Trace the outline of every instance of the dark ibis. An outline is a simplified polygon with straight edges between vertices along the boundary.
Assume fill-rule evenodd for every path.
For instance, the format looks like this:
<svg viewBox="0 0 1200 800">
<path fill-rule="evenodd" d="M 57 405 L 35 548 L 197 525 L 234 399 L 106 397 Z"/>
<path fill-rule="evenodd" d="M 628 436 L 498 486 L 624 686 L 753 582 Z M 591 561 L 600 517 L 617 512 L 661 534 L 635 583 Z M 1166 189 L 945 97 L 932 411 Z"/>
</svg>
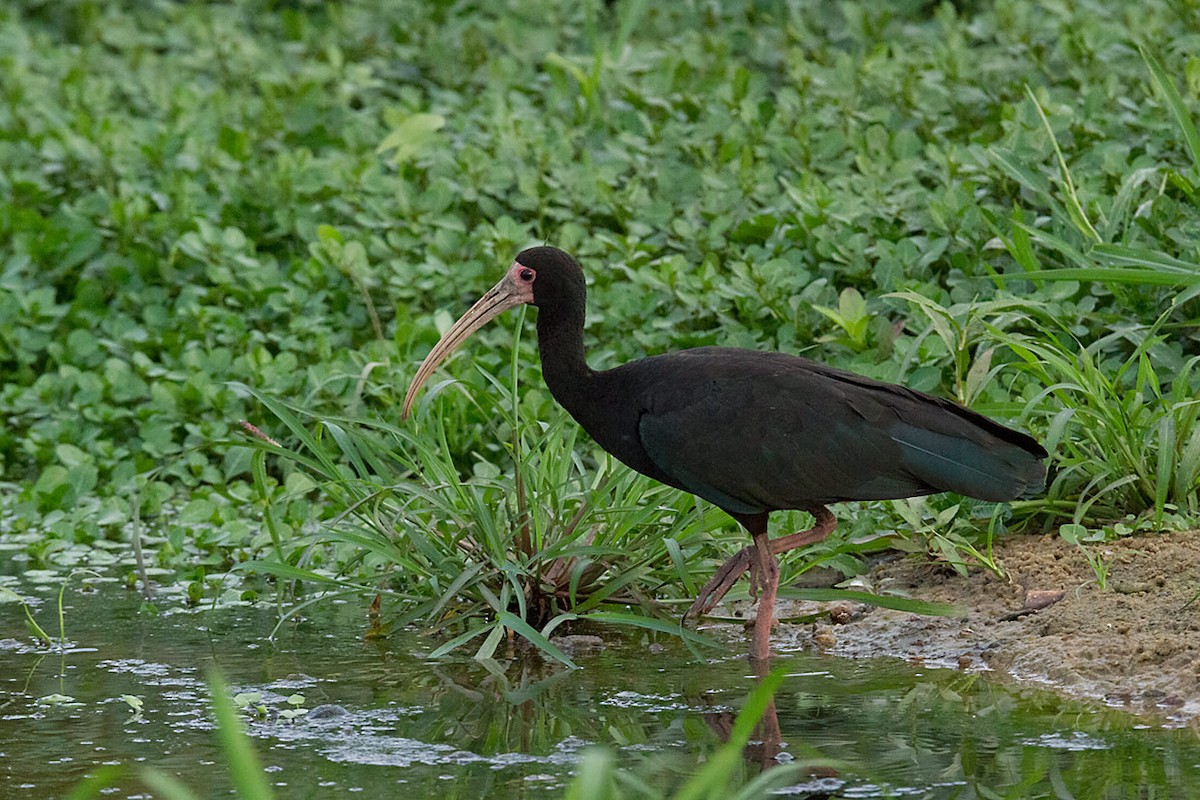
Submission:
<svg viewBox="0 0 1200 800">
<path fill-rule="evenodd" d="M 707 346 L 648 357 L 601 372 L 589 368 L 584 350 L 585 276 L 575 258 L 560 249 L 544 246 L 521 251 L 505 276 L 450 328 L 420 365 L 404 400 L 403 413 L 407 417 L 418 390 L 440 364 L 476 330 L 506 310 L 525 304 L 536 306 L 538 344 L 544 379 L 552 395 L 599 445 L 629 467 L 660 482 L 694 494 L 720 507 L 750 532 L 753 542 L 725 563 L 701 591 L 686 616 L 710 612 L 743 573 L 750 571 L 751 593 L 759 596 L 750 657 L 767 658 L 779 573 L 775 555 L 822 540 L 835 528 L 836 519 L 826 506 L 836 502 L 895 499 L 950 492 L 989 501 L 1008 501 L 1044 488 L 1046 451 L 1031 437 L 940 397 L 870 379 L 789 354 Z M 786 509 L 805 510 L 814 516 L 813 528 L 772 539 L 767 534 L 769 513 Z"/>
</svg>

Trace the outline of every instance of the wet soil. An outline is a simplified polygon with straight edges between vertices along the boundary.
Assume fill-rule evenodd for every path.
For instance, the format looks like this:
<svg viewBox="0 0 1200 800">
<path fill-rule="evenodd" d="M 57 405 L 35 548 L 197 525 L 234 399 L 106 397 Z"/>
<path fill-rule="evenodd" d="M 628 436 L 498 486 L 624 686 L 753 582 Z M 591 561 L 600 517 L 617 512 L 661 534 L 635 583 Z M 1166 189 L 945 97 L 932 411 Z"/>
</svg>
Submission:
<svg viewBox="0 0 1200 800">
<path fill-rule="evenodd" d="M 1076 698 L 1096 700 L 1170 723 L 1200 726 L 1200 531 L 1135 537 L 1090 546 L 1090 552 L 1101 557 L 1108 568 L 1107 585 L 1101 589 L 1096 574 L 1079 548 L 1055 536 L 1016 536 L 1002 541 L 995 550 L 1006 574 L 1003 578 L 983 569 L 972 569 L 966 577 L 926 561 L 903 559 L 876 565 L 867 577 L 874 591 L 954 604 L 966 611 L 962 617 L 931 617 L 854 604 L 811 604 L 781 601 L 777 614 L 781 620 L 818 612 L 818 622 L 803 624 L 780 623 L 773 639 L 775 650 L 816 649 L 848 657 L 892 655 L 936 666 L 989 671 L 1023 684 L 1050 688 Z"/>
</svg>

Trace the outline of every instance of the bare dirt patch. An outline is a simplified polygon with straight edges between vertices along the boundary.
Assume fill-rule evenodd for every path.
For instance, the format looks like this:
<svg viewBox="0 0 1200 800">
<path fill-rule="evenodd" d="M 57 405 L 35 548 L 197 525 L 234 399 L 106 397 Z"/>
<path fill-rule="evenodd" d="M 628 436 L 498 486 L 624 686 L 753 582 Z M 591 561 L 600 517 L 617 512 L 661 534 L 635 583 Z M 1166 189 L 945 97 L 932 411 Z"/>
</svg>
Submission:
<svg viewBox="0 0 1200 800">
<path fill-rule="evenodd" d="M 1200 532 L 1135 537 L 1092 547 L 1109 566 L 1107 589 L 1100 589 L 1094 571 L 1078 548 L 1055 536 L 1025 536 L 1006 539 L 996 548 L 1007 574 L 1004 579 L 984 570 L 973 570 L 967 577 L 915 560 L 899 560 L 877 565 L 868 576 L 877 590 L 899 592 L 917 598 L 954 604 L 967 612 L 962 618 L 928 617 L 859 605 L 824 606 L 821 622 L 799 625 L 781 624 L 773 640 L 778 651 L 802 646 L 851 657 L 892 655 L 939 666 L 991 670 L 1020 682 L 1048 687 L 1077 698 L 1100 701 L 1170 723 L 1200 727 L 1200 599 L 1192 603 L 1200 589 Z M 820 608 L 816 604 L 780 603 L 779 616 L 784 619 Z M 1035 611 L 1018 615 L 1025 608 L 1052 600 L 1058 591 L 1063 598 Z"/>
</svg>

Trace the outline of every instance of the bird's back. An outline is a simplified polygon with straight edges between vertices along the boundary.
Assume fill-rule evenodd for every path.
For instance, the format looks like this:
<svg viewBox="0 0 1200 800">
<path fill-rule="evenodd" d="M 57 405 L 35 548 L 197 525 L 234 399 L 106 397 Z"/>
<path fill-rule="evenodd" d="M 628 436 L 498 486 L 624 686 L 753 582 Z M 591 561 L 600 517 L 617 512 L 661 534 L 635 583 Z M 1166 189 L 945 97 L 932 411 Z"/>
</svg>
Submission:
<svg viewBox="0 0 1200 800">
<path fill-rule="evenodd" d="M 950 491 L 986 500 L 1007 500 L 1040 490 L 1044 484 L 1046 451 L 1033 439 L 942 398 L 835 369 L 804 358 L 778 353 L 714 347 L 693 349 L 643 359 L 598 375 L 607 394 L 623 406 L 620 447 L 609 446 L 617 427 L 597 427 L 580 418 L 601 444 L 638 470 L 703 497 L 733 513 L 748 514 L 787 508 L 805 508 L 847 500 L 893 499 Z"/>
</svg>

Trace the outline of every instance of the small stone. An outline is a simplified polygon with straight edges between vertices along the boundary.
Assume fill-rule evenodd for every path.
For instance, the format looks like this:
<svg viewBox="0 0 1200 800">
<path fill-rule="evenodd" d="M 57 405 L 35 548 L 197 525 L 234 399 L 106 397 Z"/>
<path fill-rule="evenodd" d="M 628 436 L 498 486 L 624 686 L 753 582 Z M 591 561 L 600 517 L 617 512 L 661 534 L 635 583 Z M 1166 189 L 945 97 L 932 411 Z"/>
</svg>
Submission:
<svg viewBox="0 0 1200 800">
<path fill-rule="evenodd" d="M 605 647 L 605 642 L 600 636 L 581 634 L 569 634 L 561 636 L 552 637 L 552 643 L 565 650 L 575 653 L 580 651 L 599 650 Z"/>
<path fill-rule="evenodd" d="M 817 626 L 814 631 L 813 636 L 813 642 L 819 647 L 826 649 L 831 649 L 837 645 L 837 637 L 829 626 Z"/>
<path fill-rule="evenodd" d="M 1023 606 L 1027 610 L 1040 610 L 1060 601 L 1065 595 L 1065 590 L 1059 589 L 1031 589 L 1026 591 Z"/>
<path fill-rule="evenodd" d="M 350 712 L 340 705 L 332 704 L 324 704 L 311 709 L 305 718 L 308 721 L 319 721 L 339 718 L 344 716 L 348 716 Z"/>
<path fill-rule="evenodd" d="M 828 612 L 830 620 L 835 624 L 845 624 L 849 622 L 853 619 L 853 611 L 849 604 L 839 603 L 830 607 Z"/>
</svg>

